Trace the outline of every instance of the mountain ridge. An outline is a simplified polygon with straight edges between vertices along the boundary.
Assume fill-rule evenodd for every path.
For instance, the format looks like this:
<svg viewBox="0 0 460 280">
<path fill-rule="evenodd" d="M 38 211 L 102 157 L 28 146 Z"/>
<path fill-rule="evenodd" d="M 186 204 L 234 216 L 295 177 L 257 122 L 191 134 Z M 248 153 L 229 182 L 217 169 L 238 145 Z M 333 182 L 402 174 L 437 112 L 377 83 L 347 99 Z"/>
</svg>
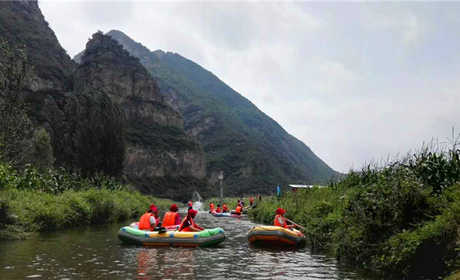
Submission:
<svg viewBox="0 0 460 280">
<path fill-rule="evenodd" d="M 176 53 L 158 50 L 151 51 L 140 43 L 136 42 L 120 31 L 112 30 L 106 34 L 119 42 L 131 54 L 138 57 L 140 61 L 152 75 L 157 82 L 168 103 L 181 112 L 184 117 L 184 125 L 186 132 L 198 138 L 204 148 L 206 154 L 208 178 L 211 184 L 215 184 L 217 180 L 217 175 L 222 169 L 225 174 L 224 182 L 235 194 L 243 192 L 269 192 L 270 187 L 277 184 L 300 183 L 325 183 L 339 175 L 311 151 L 309 147 L 284 130 L 279 124 L 259 109 L 249 100 L 231 88 L 211 72 L 192 61 Z"/>
</svg>

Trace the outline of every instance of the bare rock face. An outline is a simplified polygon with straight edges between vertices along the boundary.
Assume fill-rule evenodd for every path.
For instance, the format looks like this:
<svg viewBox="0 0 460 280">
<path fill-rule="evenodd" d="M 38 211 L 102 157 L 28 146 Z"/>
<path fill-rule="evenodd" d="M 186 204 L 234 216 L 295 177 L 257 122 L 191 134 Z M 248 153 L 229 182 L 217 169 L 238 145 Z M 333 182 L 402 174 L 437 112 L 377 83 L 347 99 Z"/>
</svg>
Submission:
<svg viewBox="0 0 460 280">
<path fill-rule="evenodd" d="M 169 176 L 188 176 L 200 179 L 206 177 L 204 154 L 198 142 L 186 135 L 183 128 L 183 120 L 181 114 L 166 103 L 156 84 L 144 67 L 115 41 L 110 37 L 99 32 L 93 35 L 81 57 L 81 63 L 75 74 L 75 90 L 82 91 L 91 88 L 103 92 L 108 95 L 113 102 L 122 108 L 126 125 L 127 152 L 124 167 L 124 173 L 130 178 L 151 178 Z"/>
</svg>

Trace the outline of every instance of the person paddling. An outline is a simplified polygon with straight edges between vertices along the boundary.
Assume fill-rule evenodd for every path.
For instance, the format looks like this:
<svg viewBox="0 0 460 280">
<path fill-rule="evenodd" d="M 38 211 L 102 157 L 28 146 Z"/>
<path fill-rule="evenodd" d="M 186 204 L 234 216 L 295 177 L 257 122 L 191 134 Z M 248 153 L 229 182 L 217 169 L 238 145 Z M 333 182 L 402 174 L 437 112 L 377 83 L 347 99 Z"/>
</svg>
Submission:
<svg viewBox="0 0 460 280">
<path fill-rule="evenodd" d="M 274 221 L 274 226 L 278 226 L 286 228 L 292 228 L 296 226 L 294 225 L 289 225 L 287 224 L 287 220 L 284 216 L 284 215 L 286 212 L 285 210 L 281 208 L 277 208 L 275 214 L 276 212 L 276 215 Z"/>
<path fill-rule="evenodd" d="M 195 232 L 204 230 L 205 229 L 201 227 L 196 224 L 193 219 L 194 219 L 197 213 L 197 211 L 193 209 L 189 209 L 187 215 L 182 221 L 179 228 L 179 231 L 190 232 Z"/>
<path fill-rule="evenodd" d="M 138 225 L 139 230 L 146 230 L 153 231 L 158 224 L 159 223 L 158 214 L 158 208 L 153 204 L 152 203 L 147 211 L 147 212 L 142 215 L 139 221 L 139 227 Z"/>
<path fill-rule="evenodd" d="M 171 226 L 180 225 L 181 221 L 181 218 L 179 213 L 178 212 L 178 208 L 176 204 L 172 204 L 170 207 L 170 211 L 166 212 L 163 218 L 162 222 L 162 226 L 165 227 Z"/>
<path fill-rule="evenodd" d="M 225 213 L 229 212 L 229 210 L 226 204 L 225 203 L 222 205 L 222 209 L 223 213 Z"/>
<path fill-rule="evenodd" d="M 217 204 L 216 213 L 222 213 L 222 208 L 221 210 L 220 204 Z"/>
</svg>

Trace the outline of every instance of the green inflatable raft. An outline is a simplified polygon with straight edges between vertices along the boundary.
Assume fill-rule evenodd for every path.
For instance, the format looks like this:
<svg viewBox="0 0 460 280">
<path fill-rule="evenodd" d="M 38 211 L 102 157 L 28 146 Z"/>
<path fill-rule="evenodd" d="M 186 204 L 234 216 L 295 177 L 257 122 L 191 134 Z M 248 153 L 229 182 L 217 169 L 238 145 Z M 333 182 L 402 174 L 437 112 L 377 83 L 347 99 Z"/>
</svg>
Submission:
<svg viewBox="0 0 460 280">
<path fill-rule="evenodd" d="M 169 231 L 161 233 L 154 231 L 146 231 L 137 229 L 129 226 L 125 226 L 120 229 L 118 233 L 118 237 L 123 243 L 140 245 L 145 246 L 164 246 L 187 247 L 205 247 L 217 245 L 225 240 L 225 234 L 222 228 L 207 229 L 200 232 L 189 232 Z"/>
</svg>

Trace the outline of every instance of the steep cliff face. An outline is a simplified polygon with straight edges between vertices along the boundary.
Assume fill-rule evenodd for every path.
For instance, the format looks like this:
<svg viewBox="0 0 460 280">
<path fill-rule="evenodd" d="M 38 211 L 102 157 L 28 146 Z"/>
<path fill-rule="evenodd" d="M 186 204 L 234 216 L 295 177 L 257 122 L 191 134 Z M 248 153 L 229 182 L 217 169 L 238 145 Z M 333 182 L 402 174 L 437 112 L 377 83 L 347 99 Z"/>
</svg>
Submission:
<svg viewBox="0 0 460 280">
<path fill-rule="evenodd" d="M 208 179 L 211 183 L 216 183 L 218 171 L 223 170 L 225 175 L 224 180 L 229 192 L 235 194 L 247 192 L 271 192 L 276 184 L 299 183 L 324 183 L 338 174 L 319 158 L 303 143 L 289 134 L 278 124 L 262 112 L 248 100 L 232 89 L 211 73 L 193 62 L 177 54 L 159 50 L 152 52 L 142 45 L 134 41 L 120 31 L 113 30 L 106 34 L 121 43 L 126 50 L 139 58 L 141 62 L 157 81 L 165 100 L 184 115 L 184 128 L 188 134 L 198 138 L 204 148 L 206 154 Z"/>
<path fill-rule="evenodd" d="M 150 75 L 137 59 L 131 56 L 112 38 L 97 32 L 88 43 L 81 59 L 81 63 L 75 74 L 75 90 L 81 92 L 90 90 L 94 92 L 100 91 L 109 96 L 112 102 L 122 109 L 125 120 L 125 133 L 127 144 L 127 150 L 124 168 L 124 173 L 130 180 L 142 185 L 144 190 L 149 190 L 155 193 L 161 193 L 165 192 L 164 177 L 189 177 L 191 181 L 205 178 L 205 159 L 200 144 L 184 133 L 182 116 L 165 102 L 156 84 Z M 188 189 L 186 184 L 175 189 Z M 161 186 L 155 182 L 161 179 Z"/>
<path fill-rule="evenodd" d="M 41 12 L 36 1 L 0 1 L 0 35 L 2 39 L 6 40 L 17 47 L 25 47 L 29 62 L 34 67 L 31 70 L 34 74 L 29 82 L 29 88 L 34 91 L 46 90 L 65 91 L 71 89 L 72 85 L 72 80 L 71 75 L 75 68 L 75 64 L 66 53 L 64 49 L 59 44 L 54 32 L 50 29 Z"/>
<path fill-rule="evenodd" d="M 123 177 L 143 191 L 179 199 L 187 199 L 192 191 L 206 189 L 207 183 L 200 179 L 205 176 L 205 162 L 201 146 L 184 133 L 182 116 L 163 101 L 162 95 L 158 94 L 158 87 L 145 69 L 113 40 L 98 33 L 90 42 L 81 65 L 74 63 L 59 44 L 53 32 L 45 21 L 36 1 L 0 1 L 0 40 L 6 41 L 14 48 L 23 48 L 27 54 L 30 74 L 22 93 L 28 105 L 29 115 L 35 127 L 44 127 L 50 134 L 56 166 L 64 166 L 89 175 L 95 172 L 103 172 L 111 175 Z"/>
<path fill-rule="evenodd" d="M 10 47 L 24 50 L 27 57 L 27 76 L 21 93 L 27 104 L 28 114 L 33 123 L 35 128 L 44 127 L 51 137 L 52 148 L 56 166 L 63 166 L 90 175 L 96 172 L 102 172 L 116 176 L 120 174 L 124 157 L 124 141 L 119 132 L 122 127 L 122 122 L 116 108 L 106 96 L 102 95 L 96 97 L 92 95 L 74 91 L 73 82 L 73 74 L 77 66 L 70 58 L 59 44 L 54 33 L 48 26 L 38 6 L 37 1 L 1 1 L 0 6 L 0 39 L 7 42 Z"/>
</svg>

